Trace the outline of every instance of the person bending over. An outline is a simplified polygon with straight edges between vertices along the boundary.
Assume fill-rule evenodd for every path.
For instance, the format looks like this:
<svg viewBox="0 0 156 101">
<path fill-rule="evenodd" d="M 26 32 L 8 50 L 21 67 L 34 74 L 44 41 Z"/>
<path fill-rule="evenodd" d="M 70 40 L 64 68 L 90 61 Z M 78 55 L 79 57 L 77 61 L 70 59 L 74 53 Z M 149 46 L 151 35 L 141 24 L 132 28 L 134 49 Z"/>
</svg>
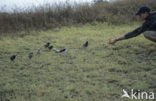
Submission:
<svg viewBox="0 0 156 101">
<path fill-rule="evenodd" d="M 145 38 L 151 41 L 156 42 L 156 11 L 154 12 L 150 12 L 150 8 L 145 6 L 141 7 L 140 7 L 136 14 L 141 20 L 145 20 L 145 21 L 142 25 L 142 26 L 138 28 L 133 31 L 128 33 L 125 35 L 121 36 L 121 37 L 110 40 L 109 39 L 109 44 L 114 44 L 119 41 L 122 40 L 123 40 L 135 37 L 141 34 L 142 33 L 143 33 Z"/>
</svg>

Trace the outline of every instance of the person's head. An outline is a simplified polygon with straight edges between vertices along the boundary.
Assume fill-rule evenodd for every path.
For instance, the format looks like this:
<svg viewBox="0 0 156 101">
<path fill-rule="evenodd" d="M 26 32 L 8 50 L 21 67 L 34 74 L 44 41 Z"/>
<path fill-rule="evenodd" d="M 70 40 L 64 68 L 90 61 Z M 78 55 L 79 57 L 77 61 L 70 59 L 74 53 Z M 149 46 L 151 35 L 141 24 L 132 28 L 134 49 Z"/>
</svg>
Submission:
<svg viewBox="0 0 156 101">
<path fill-rule="evenodd" d="M 136 14 L 137 16 L 138 14 L 141 20 L 145 20 L 147 16 L 148 16 L 150 12 L 150 8 L 145 6 L 141 7 L 140 7 Z"/>
</svg>

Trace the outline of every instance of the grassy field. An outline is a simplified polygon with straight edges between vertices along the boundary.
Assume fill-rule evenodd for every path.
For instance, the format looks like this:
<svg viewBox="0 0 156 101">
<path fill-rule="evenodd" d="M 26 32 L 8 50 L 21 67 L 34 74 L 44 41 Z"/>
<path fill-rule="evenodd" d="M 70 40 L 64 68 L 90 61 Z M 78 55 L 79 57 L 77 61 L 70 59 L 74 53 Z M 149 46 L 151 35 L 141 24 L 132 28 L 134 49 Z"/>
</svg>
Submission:
<svg viewBox="0 0 156 101">
<path fill-rule="evenodd" d="M 118 43 L 112 46 L 107 44 L 109 39 L 122 35 L 126 33 L 139 26 L 139 24 L 121 25 L 111 25 L 111 26 L 106 23 L 94 23 L 92 24 L 79 25 L 74 27 L 68 27 L 58 28 L 50 30 L 37 32 L 33 31 L 28 33 L 24 32 L 16 36 L 5 36 L 0 37 L 0 101 L 128 101 L 128 99 L 121 99 L 122 89 L 131 90 L 131 89 L 144 91 L 155 92 L 156 94 L 156 50 L 156 44 L 145 39 L 142 35 L 136 38 L 130 40 L 126 40 Z M 69 49 L 67 53 L 55 53 L 53 50 L 49 51 L 43 47 L 46 42 L 50 42 L 55 48 L 61 49 L 65 47 Z M 14 62 L 11 62 L 9 57 L 14 54 L 18 54 L 18 55 Z M 82 46 L 88 39 L 90 45 L 86 48 L 83 48 Z M 36 49 L 41 47 L 42 51 L 40 55 L 36 55 Z M 31 52 L 34 52 L 34 57 L 30 60 L 27 55 Z"/>
</svg>

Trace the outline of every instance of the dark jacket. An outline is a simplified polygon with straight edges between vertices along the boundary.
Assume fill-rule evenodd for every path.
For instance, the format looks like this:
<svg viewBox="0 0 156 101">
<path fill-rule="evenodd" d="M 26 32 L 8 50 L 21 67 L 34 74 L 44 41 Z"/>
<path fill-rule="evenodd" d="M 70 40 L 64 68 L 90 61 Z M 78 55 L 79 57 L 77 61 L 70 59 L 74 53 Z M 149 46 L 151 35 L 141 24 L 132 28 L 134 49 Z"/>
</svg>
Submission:
<svg viewBox="0 0 156 101">
<path fill-rule="evenodd" d="M 133 31 L 126 34 L 125 37 L 126 39 L 130 38 L 135 37 L 146 31 L 156 31 L 156 12 L 154 12 L 150 13 L 150 14 L 145 20 L 145 21 L 142 26 L 138 28 Z"/>
</svg>

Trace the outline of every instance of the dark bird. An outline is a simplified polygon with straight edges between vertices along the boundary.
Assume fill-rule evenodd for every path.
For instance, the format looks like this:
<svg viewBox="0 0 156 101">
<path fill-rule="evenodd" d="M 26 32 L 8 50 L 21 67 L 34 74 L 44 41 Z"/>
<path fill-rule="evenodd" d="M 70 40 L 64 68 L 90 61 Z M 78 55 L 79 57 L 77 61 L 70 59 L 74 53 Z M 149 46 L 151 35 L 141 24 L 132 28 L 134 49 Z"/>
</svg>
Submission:
<svg viewBox="0 0 156 101">
<path fill-rule="evenodd" d="M 31 53 L 33 52 L 29 53 L 29 54 L 28 56 L 30 60 L 33 56 L 33 53 Z"/>
<path fill-rule="evenodd" d="M 44 47 L 47 48 L 49 47 L 50 43 L 49 42 L 45 44 Z"/>
<path fill-rule="evenodd" d="M 12 55 L 10 58 L 11 61 L 14 61 L 16 57 L 16 55 Z"/>
<path fill-rule="evenodd" d="M 83 45 L 83 47 L 88 47 L 88 43 L 89 44 L 87 40 Z"/>
<path fill-rule="evenodd" d="M 50 51 L 53 47 L 54 46 L 49 46 L 48 48 Z"/>
<path fill-rule="evenodd" d="M 65 48 L 59 51 L 61 53 L 66 53 L 67 52 L 67 48 Z"/>
</svg>

